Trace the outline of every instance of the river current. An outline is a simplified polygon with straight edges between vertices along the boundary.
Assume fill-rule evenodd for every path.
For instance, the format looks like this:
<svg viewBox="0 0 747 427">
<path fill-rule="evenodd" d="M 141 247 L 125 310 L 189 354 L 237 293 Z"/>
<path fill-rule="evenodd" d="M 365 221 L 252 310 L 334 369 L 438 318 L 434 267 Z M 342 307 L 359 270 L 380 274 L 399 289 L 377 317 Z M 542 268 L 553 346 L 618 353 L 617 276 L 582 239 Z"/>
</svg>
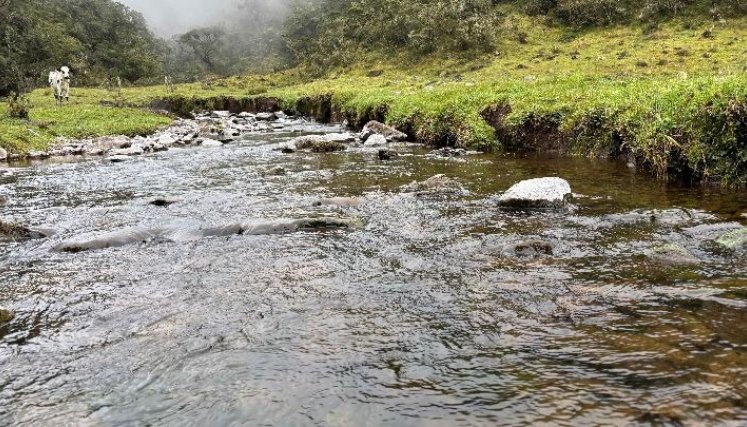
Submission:
<svg viewBox="0 0 747 427">
<path fill-rule="evenodd" d="M 747 255 L 719 250 L 712 243 L 721 231 L 747 223 L 747 193 L 664 184 L 613 161 L 483 154 L 447 159 L 428 155 L 430 151 L 412 144 L 397 148 L 406 155 L 383 163 L 375 150 L 360 147 L 333 154 L 277 151 L 293 134 L 280 132 L 253 133 L 221 148 L 192 147 L 135 157 L 116 164 L 95 157 L 0 166 L 0 193 L 10 201 L 0 211 L 3 220 L 56 231 L 49 239 L 0 242 L 0 305 L 16 311 L 14 320 L 0 327 L 0 426 L 134 426 L 138 425 L 255 426 L 328 426 L 667 425 L 747 423 Z M 494 198 L 521 179 L 560 175 L 571 183 L 575 196 L 568 209 L 526 212 L 499 209 Z M 191 231 L 234 223 L 319 217 L 361 220 L 362 227 L 195 238 Z M 75 253 L 54 250 L 61 242 L 123 229 L 173 229 L 172 238 Z M 438 174 L 458 179 L 468 193 L 402 193 L 400 186 Z M 682 265 L 647 256 L 652 247 L 668 242 L 684 247 L 699 261 Z M 357 207 L 316 203 L 328 197 L 360 197 Z M 167 207 L 150 204 L 161 197 L 175 202 Z M 313 125 L 305 131 L 338 131 Z"/>
</svg>

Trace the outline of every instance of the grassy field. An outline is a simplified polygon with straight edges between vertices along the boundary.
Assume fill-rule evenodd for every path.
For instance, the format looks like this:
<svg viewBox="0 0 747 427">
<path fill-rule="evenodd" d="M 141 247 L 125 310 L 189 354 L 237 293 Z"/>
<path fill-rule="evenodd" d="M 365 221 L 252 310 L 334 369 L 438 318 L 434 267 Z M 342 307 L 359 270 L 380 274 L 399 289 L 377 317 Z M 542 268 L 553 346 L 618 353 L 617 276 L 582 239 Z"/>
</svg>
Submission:
<svg viewBox="0 0 747 427">
<path fill-rule="evenodd" d="M 707 19 L 685 18 L 656 26 L 634 27 L 630 26 L 574 31 L 515 13 L 504 21 L 503 40 L 495 53 L 475 58 L 414 58 L 402 55 L 368 54 L 354 62 L 359 65 L 327 73 L 323 78 L 308 78 L 308 69 L 300 68 L 268 76 L 249 76 L 226 79 L 206 88 L 199 84 L 179 86 L 175 95 L 167 94 L 164 87 L 126 88 L 120 93 L 99 89 L 75 89 L 71 105 L 57 109 L 47 89 L 32 93 L 31 121 L 9 120 L 0 106 L 0 145 L 16 153 L 42 148 L 57 136 L 79 137 L 110 134 L 143 134 L 169 123 L 169 117 L 155 115 L 144 109 L 153 99 L 168 98 L 195 100 L 226 96 L 241 98 L 260 96 L 277 98 L 285 108 L 305 111 L 311 105 L 325 103 L 341 116 L 355 121 L 378 116 L 415 134 L 420 141 L 437 144 L 445 143 L 499 150 L 558 149 L 574 155 L 604 156 L 625 153 L 664 177 L 691 175 L 742 187 L 747 181 L 747 19 L 715 23 Z"/>
</svg>

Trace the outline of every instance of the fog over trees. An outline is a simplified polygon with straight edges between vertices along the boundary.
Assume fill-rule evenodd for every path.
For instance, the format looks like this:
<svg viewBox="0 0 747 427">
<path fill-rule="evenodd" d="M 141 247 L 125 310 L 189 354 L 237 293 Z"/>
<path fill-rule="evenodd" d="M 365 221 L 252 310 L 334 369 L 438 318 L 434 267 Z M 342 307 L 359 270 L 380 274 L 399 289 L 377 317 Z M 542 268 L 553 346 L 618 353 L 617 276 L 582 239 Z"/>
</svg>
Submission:
<svg viewBox="0 0 747 427">
<path fill-rule="evenodd" d="M 239 0 L 141 0 L 117 0 L 121 3 L 142 13 L 154 33 L 162 37 L 169 37 L 185 33 L 195 28 L 215 25 L 223 22 L 237 10 L 240 2 Z"/>
</svg>

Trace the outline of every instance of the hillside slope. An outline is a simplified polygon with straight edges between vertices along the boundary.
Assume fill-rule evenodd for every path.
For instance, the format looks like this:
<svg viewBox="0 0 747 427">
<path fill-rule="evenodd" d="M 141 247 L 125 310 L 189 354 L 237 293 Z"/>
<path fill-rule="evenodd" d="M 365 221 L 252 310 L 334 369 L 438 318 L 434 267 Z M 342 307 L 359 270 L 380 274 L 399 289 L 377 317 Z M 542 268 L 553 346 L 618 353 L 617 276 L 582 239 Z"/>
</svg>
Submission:
<svg viewBox="0 0 747 427">
<path fill-rule="evenodd" d="M 714 23 L 709 17 L 674 19 L 653 27 L 644 24 L 585 29 L 572 29 L 515 12 L 502 20 L 501 38 L 494 52 L 471 57 L 443 55 L 436 58 L 414 58 L 409 53 L 364 52 L 349 66 L 331 71 L 318 78 L 309 77 L 309 68 L 303 67 L 272 75 L 231 78 L 208 85 L 182 85 L 175 94 L 167 94 L 163 87 L 125 89 L 121 95 L 103 90 L 76 90 L 74 104 L 57 110 L 42 90 L 33 94 L 32 122 L 0 120 L 0 144 L 17 152 L 44 145 L 54 137 L 148 132 L 164 120 L 142 110 L 106 110 L 89 121 L 72 126 L 68 123 L 106 99 L 117 105 L 148 106 L 153 99 L 167 99 L 176 111 L 198 107 L 221 107 L 221 97 L 243 98 L 272 97 L 283 107 L 325 119 L 346 119 L 354 126 L 374 117 L 399 126 L 423 143 L 459 145 L 503 151 L 549 150 L 584 156 L 624 156 L 664 177 L 716 181 L 735 187 L 747 184 L 747 76 L 744 68 L 747 49 L 747 18 L 736 18 Z M 133 116 L 133 120 L 122 120 L 122 114 Z"/>
</svg>

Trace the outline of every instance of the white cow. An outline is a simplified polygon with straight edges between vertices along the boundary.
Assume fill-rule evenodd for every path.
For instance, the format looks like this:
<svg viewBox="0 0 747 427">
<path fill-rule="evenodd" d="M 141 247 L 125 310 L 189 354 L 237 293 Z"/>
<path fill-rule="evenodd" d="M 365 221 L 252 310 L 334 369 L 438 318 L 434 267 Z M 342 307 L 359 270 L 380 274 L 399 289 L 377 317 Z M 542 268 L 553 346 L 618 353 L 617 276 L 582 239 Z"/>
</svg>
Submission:
<svg viewBox="0 0 747 427">
<path fill-rule="evenodd" d="M 69 67 L 64 66 L 49 73 L 49 83 L 58 105 L 61 105 L 64 101 L 69 103 L 70 82 L 71 76 Z"/>
</svg>

